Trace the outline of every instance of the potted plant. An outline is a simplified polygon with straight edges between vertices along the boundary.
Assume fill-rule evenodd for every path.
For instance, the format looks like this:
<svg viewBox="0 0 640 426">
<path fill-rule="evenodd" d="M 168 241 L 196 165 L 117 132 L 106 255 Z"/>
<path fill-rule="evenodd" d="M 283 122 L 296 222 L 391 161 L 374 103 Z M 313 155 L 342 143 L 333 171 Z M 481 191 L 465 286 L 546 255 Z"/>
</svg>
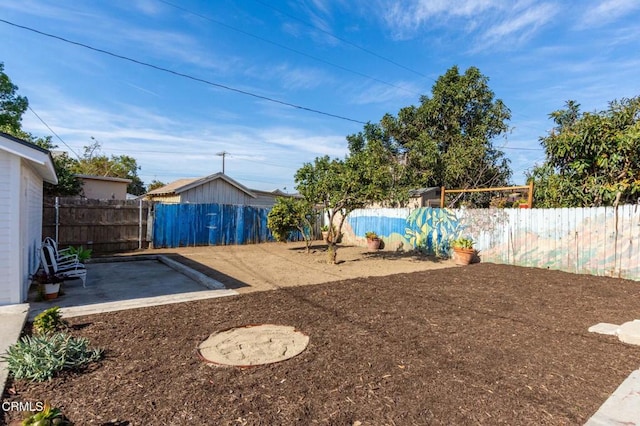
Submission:
<svg viewBox="0 0 640 426">
<path fill-rule="evenodd" d="M 467 265 L 471 263 L 476 253 L 475 249 L 473 247 L 474 243 L 472 239 L 464 237 L 459 237 L 451 242 L 451 247 L 453 248 L 455 256 L 454 257 L 455 263 L 459 265 Z"/>
<path fill-rule="evenodd" d="M 323 240 L 327 242 L 331 242 L 331 235 L 329 235 L 329 226 L 324 224 L 321 228 L 322 236 L 323 236 Z M 342 239 L 342 234 L 338 234 L 338 232 L 335 226 L 332 226 L 333 232 L 332 231 L 333 236 L 336 236 L 336 243 L 341 243 Z"/>
<path fill-rule="evenodd" d="M 45 300 L 49 300 L 57 298 L 60 290 L 60 287 L 64 280 L 63 276 L 55 274 L 50 274 L 43 270 L 41 270 L 33 276 L 34 281 L 38 283 L 40 287 L 40 291 L 43 295 Z"/>
<path fill-rule="evenodd" d="M 324 241 L 328 241 L 328 233 L 329 229 L 328 225 L 322 225 L 321 229 L 322 237 L 322 238 Z"/>
<path fill-rule="evenodd" d="M 77 256 L 77 260 L 82 263 L 90 259 L 92 253 L 92 249 L 86 249 L 82 246 L 77 247 L 71 246 L 67 248 L 69 255 L 73 255 Z"/>
<path fill-rule="evenodd" d="M 368 248 L 370 251 L 374 251 L 379 250 L 381 242 L 380 238 L 378 236 L 375 232 L 371 231 L 365 232 L 365 236 L 367 240 L 367 244 Z"/>
</svg>

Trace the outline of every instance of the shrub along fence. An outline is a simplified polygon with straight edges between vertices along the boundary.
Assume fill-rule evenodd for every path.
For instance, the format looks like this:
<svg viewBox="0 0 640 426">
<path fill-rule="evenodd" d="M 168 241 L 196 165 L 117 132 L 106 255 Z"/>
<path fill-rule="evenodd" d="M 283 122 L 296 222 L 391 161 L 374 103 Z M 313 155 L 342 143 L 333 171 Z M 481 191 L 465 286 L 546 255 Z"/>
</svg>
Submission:
<svg viewBox="0 0 640 426">
<path fill-rule="evenodd" d="M 433 254 L 448 254 L 450 240 L 461 236 L 471 236 L 474 240 L 482 261 L 555 269 L 578 273 L 626 278 L 640 280 L 640 205 L 625 205 L 617 207 L 540 209 L 441 209 L 437 208 L 401 209 L 362 209 L 352 212 L 345 221 L 343 241 L 365 245 L 365 232 L 373 231 L 382 237 L 387 249 L 417 249 Z"/>
<path fill-rule="evenodd" d="M 134 200 L 92 200 L 73 197 L 57 197 L 53 198 L 46 197 L 43 204 L 43 226 L 42 230 L 43 238 L 48 236 L 55 238 L 61 246 L 81 246 L 92 249 L 95 254 L 100 254 L 135 250 L 139 248 L 147 248 L 147 222 L 151 203 Z"/>
</svg>

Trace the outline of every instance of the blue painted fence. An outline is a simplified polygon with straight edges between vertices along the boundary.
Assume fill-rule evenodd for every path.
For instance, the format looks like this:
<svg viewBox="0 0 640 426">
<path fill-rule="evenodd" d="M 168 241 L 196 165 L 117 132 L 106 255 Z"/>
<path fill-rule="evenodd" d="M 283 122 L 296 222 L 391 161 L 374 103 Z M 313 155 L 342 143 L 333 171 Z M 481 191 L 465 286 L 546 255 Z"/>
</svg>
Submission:
<svg viewBox="0 0 640 426">
<path fill-rule="evenodd" d="M 211 204 L 156 204 L 153 225 L 153 243 L 155 248 L 169 248 L 185 246 L 220 245 L 245 244 L 264 242 L 274 240 L 267 226 L 267 217 L 269 209 L 246 206 Z"/>
</svg>

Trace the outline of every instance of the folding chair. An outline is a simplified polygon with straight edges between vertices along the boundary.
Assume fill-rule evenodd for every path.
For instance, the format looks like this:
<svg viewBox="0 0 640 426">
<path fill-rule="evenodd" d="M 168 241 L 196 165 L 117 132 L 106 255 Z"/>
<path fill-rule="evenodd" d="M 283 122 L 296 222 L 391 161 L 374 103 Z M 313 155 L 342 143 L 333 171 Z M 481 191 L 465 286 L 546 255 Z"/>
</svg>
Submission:
<svg viewBox="0 0 640 426">
<path fill-rule="evenodd" d="M 61 275 L 67 278 L 78 278 L 82 280 L 83 287 L 86 288 L 86 274 L 87 274 L 85 265 L 77 261 L 77 255 L 74 260 L 72 257 L 67 260 L 60 260 L 56 258 L 54 246 L 45 243 L 41 248 L 41 260 L 44 270 L 51 275 Z"/>
<path fill-rule="evenodd" d="M 57 242 L 51 237 L 46 237 L 43 242 L 43 246 L 48 245 L 52 247 L 54 251 L 56 259 L 59 261 L 66 260 L 64 261 L 74 258 L 78 261 L 77 255 L 71 253 L 69 247 L 66 248 L 59 251 Z"/>
</svg>

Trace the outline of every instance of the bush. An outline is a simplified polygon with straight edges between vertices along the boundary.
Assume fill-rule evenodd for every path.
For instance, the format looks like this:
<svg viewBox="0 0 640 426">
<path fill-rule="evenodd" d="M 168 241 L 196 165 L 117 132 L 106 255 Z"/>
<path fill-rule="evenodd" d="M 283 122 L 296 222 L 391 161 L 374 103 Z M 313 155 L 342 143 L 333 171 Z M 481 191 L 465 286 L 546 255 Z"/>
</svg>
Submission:
<svg viewBox="0 0 640 426">
<path fill-rule="evenodd" d="M 26 418 L 22 423 L 23 426 L 48 425 L 52 425 L 69 426 L 73 425 L 62 413 L 60 409 L 52 407 L 48 402 L 46 402 L 42 411 L 31 415 Z"/>
<path fill-rule="evenodd" d="M 63 329 L 67 327 L 67 323 L 61 318 L 60 308 L 56 306 L 46 310 L 36 316 L 33 323 L 33 331 L 37 334 L 49 334 Z"/>
<path fill-rule="evenodd" d="M 71 369 L 83 366 L 91 362 L 99 360 L 104 352 L 100 349 L 88 349 L 89 341 L 84 338 L 75 338 L 64 333 L 57 333 L 38 336 L 24 336 L 15 344 L 10 347 L 3 359 L 7 364 L 10 373 L 17 379 L 24 379 L 34 381 L 50 380 L 56 373 L 64 369 Z"/>
</svg>

